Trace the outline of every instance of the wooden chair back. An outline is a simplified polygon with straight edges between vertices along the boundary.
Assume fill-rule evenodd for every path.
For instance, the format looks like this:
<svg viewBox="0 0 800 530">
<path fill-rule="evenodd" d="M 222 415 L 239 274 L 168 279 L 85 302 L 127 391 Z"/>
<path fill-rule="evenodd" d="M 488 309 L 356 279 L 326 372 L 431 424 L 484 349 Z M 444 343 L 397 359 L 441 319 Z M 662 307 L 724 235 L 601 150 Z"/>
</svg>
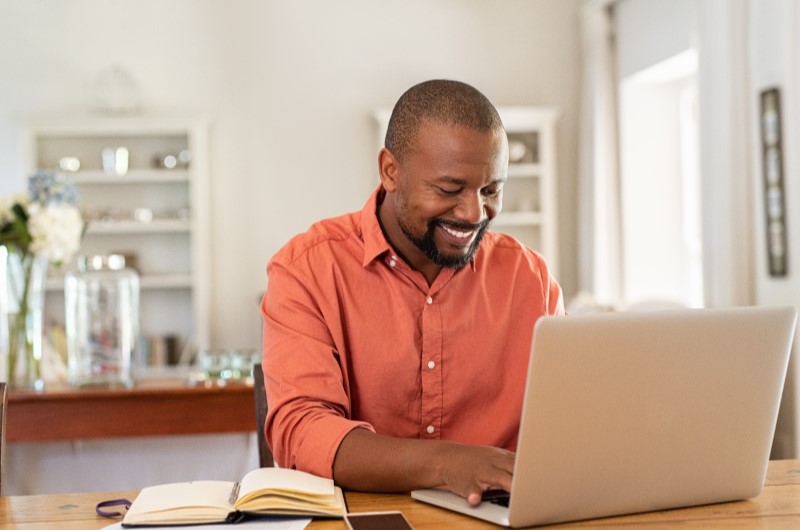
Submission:
<svg viewBox="0 0 800 530">
<path fill-rule="evenodd" d="M 253 367 L 255 408 L 256 416 L 256 432 L 258 444 L 259 458 L 260 467 L 273 467 L 274 463 L 273 456 L 265 438 L 265 427 L 267 412 L 267 400 L 262 365 L 258 363 Z"/>
</svg>

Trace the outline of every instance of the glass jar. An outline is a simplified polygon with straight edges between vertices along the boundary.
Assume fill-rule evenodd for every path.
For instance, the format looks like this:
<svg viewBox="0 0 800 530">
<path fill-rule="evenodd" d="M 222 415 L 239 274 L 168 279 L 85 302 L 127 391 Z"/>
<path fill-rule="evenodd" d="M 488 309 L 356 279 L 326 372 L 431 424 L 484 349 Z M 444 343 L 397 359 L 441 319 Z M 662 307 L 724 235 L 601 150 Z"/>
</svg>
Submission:
<svg viewBox="0 0 800 530">
<path fill-rule="evenodd" d="M 82 256 L 78 258 L 78 270 L 67 275 L 65 281 L 65 308 L 68 360 L 68 375 L 70 384 L 78 386 L 98 386 L 102 387 L 129 386 L 133 383 L 131 365 L 136 353 L 137 342 L 139 335 L 139 278 L 135 270 L 125 268 L 125 258 L 121 254 Z"/>
</svg>

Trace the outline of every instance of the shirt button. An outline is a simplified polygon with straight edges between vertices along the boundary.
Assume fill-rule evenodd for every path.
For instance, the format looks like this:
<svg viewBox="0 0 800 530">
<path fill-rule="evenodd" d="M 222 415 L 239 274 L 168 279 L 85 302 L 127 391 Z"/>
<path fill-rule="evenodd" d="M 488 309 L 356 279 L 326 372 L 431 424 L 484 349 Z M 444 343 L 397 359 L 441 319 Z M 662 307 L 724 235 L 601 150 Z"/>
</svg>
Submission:
<svg viewBox="0 0 800 530">
<path fill-rule="evenodd" d="M 429 361 L 427 365 L 429 369 L 433 369 L 435 366 L 435 362 L 431 360 L 432 361 Z"/>
<path fill-rule="evenodd" d="M 391 259 L 389 262 L 390 267 L 393 267 L 393 269 L 396 265 L 396 261 L 395 259 Z"/>
<path fill-rule="evenodd" d="M 427 433 L 429 434 L 433 434 L 435 431 L 435 427 L 432 425 L 428 425 L 426 429 Z"/>
<path fill-rule="evenodd" d="M 429 306 L 430 305 L 433 303 L 433 299 L 430 295 L 426 300 L 426 302 Z"/>
</svg>

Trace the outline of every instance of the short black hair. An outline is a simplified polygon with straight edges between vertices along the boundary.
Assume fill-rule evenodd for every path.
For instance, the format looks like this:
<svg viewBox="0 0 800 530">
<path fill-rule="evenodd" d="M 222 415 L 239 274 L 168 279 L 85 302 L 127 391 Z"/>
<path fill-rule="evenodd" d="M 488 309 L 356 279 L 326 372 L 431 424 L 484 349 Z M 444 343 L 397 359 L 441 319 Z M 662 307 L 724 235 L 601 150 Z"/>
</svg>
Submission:
<svg viewBox="0 0 800 530">
<path fill-rule="evenodd" d="M 421 124 L 428 121 L 450 125 L 464 126 L 479 131 L 505 131 L 502 121 L 496 109 L 486 96 L 472 86 L 458 81 L 437 79 L 423 82 L 413 86 L 400 97 L 394 108 L 389 121 L 385 139 L 385 147 L 401 160 L 413 147 L 417 131 Z"/>
</svg>

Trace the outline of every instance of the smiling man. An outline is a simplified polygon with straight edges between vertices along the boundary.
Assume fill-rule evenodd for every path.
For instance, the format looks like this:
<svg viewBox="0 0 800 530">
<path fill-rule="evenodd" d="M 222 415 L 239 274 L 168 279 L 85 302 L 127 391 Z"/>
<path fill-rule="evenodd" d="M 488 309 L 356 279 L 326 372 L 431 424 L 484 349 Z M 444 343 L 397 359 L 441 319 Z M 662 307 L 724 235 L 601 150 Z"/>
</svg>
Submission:
<svg viewBox="0 0 800 530">
<path fill-rule="evenodd" d="M 393 111 L 378 162 L 380 184 L 361 211 L 320 222 L 292 240 L 271 259 L 267 268 L 269 283 L 261 306 L 264 319 L 264 369 L 269 409 L 265 432 L 278 464 L 330 477 L 346 489 L 373 491 L 405 491 L 416 488 L 444 486 L 477 504 L 484 489 L 510 489 L 516 443 L 533 326 L 541 315 L 564 313 L 561 289 L 549 273 L 544 258 L 515 239 L 488 229 L 501 208 L 508 163 L 507 135 L 494 105 L 474 87 L 456 81 L 432 80 L 414 86 L 401 96 Z"/>
<path fill-rule="evenodd" d="M 389 240 L 415 270 L 421 271 L 431 285 L 441 268 L 460 268 L 470 263 L 490 222 L 500 211 L 507 168 L 507 139 L 498 116 L 496 128 L 476 122 L 476 127 L 447 124 L 428 117 L 414 124 L 390 124 L 387 145 L 379 154 L 379 164 L 382 186 L 387 194 L 379 209 L 380 223 Z M 393 127 L 414 127 L 417 133 L 408 146 L 394 141 Z"/>
</svg>

